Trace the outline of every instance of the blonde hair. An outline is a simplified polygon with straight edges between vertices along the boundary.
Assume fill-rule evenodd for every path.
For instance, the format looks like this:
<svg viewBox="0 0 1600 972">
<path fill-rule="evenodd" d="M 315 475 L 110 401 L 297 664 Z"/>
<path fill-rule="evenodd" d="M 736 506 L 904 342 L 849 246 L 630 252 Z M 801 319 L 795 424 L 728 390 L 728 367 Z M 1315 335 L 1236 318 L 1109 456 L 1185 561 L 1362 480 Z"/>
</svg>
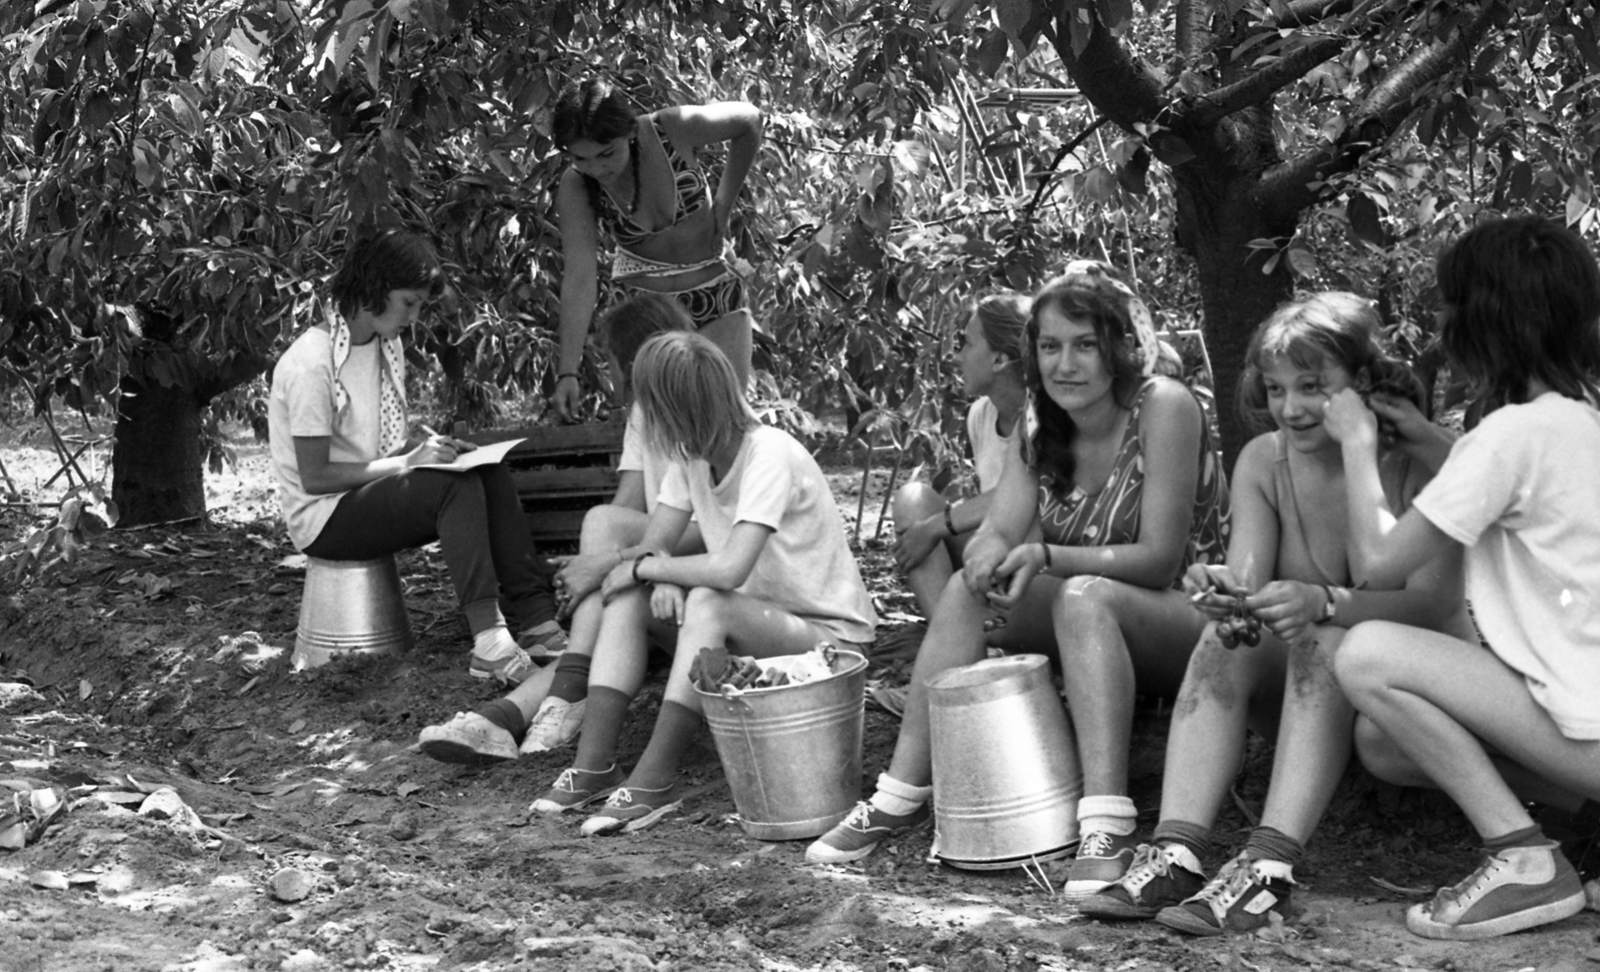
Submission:
<svg viewBox="0 0 1600 972">
<path fill-rule="evenodd" d="M 676 331 L 658 334 L 644 343 L 634 361 L 632 379 L 637 402 L 643 413 L 646 438 L 658 452 L 682 460 L 707 459 L 760 424 L 747 402 L 742 387 L 731 362 L 717 346 L 698 333 Z"/>
</svg>

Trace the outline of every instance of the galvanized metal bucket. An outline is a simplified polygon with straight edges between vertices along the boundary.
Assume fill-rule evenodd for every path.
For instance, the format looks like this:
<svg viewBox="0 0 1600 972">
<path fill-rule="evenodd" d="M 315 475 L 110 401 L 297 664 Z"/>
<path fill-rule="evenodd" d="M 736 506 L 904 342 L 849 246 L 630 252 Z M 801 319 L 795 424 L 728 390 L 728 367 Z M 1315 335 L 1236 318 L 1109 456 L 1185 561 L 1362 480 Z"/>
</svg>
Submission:
<svg viewBox="0 0 1600 972">
<path fill-rule="evenodd" d="M 846 817 L 860 796 L 866 660 L 860 653 L 839 650 L 831 662 L 833 676 L 801 684 L 743 691 L 736 694 L 713 694 L 696 687 L 745 832 L 758 840 L 792 840 L 820 836 Z"/>
<path fill-rule="evenodd" d="M 410 650 L 413 642 L 396 563 L 393 557 L 364 561 L 334 561 L 308 557 L 292 666 L 295 671 L 321 666 L 335 657 L 352 652 L 386 654 Z"/>
<path fill-rule="evenodd" d="M 1065 857 L 1078 843 L 1076 808 L 1083 786 L 1074 737 L 1053 683 L 1048 659 L 1041 655 L 1018 655 L 982 661 L 943 672 L 928 683 L 934 800 L 936 826 L 932 854 L 952 866 L 976 870 L 998 870 Z"/>
</svg>

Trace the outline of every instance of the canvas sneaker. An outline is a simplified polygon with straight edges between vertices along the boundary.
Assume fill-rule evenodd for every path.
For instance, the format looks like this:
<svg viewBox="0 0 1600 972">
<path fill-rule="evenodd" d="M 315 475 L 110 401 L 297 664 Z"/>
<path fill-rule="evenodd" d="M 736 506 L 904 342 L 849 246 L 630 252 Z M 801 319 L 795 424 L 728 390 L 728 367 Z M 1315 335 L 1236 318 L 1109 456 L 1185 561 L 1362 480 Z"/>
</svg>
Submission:
<svg viewBox="0 0 1600 972">
<path fill-rule="evenodd" d="M 1293 884 L 1292 867 L 1284 862 L 1251 858 L 1243 852 L 1226 864 L 1204 888 L 1181 903 L 1161 910 L 1154 919 L 1164 926 L 1195 935 L 1214 936 L 1229 932 L 1248 932 L 1270 923 L 1272 912 L 1287 919 L 1290 890 Z"/>
<path fill-rule="evenodd" d="M 469 765 L 480 765 L 519 758 L 517 746 L 511 733 L 478 714 L 471 712 L 457 712 L 447 723 L 425 727 L 420 733 L 419 748 L 426 755 L 441 762 Z"/>
<path fill-rule="evenodd" d="M 1106 832 L 1094 831 L 1083 835 L 1076 856 L 1069 867 L 1062 893 L 1067 899 L 1082 899 L 1101 892 L 1123 877 L 1132 864 L 1137 843 L 1133 835 L 1119 835 Z"/>
<path fill-rule="evenodd" d="M 612 792 L 603 809 L 584 822 L 581 829 L 583 836 L 600 836 L 624 832 L 633 833 L 652 826 L 668 814 L 680 808 L 682 801 L 673 799 L 675 785 L 669 784 L 660 788 L 649 788 L 622 786 Z"/>
<path fill-rule="evenodd" d="M 604 770 L 588 770 L 571 767 L 562 771 L 550 789 L 541 797 L 531 804 L 529 810 L 533 813 L 561 813 L 581 808 L 609 796 L 626 778 L 617 765 L 613 764 Z"/>
<path fill-rule="evenodd" d="M 1441 940 L 1468 941 L 1492 937 L 1556 921 L 1582 912 L 1586 902 L 1583 886 L 1569 861 L 1561 853 L 1553 841 L 1543 846 L 1506 848 L 1486 855 L 1481 865 L 1457 885 L 1439 890 L 1432 901 L 1413 906 L 1407 913 L 1407 928 L 1419 936 Z"/>
<path fill-rule="evenodd" d="M 1200 891 L 1206 883 L 1201 863 L 1189 848 L 1180 843 L 1165 843 L 1161 845 L 1142 844 L 1136 849 L 1130 866 L 1122 877 L 1104 890 L 1090 896 L 1078 905 L 1079 912 L 1092 918 L 1117 920 L 1150 919 L 1166 907 L 1178 904 Z"/>
<path fill-rule="evenodd" d="M 512 686 L 520 685 L 536 668 L 527 652 L 519 647 L 507 651 L 493 658 L 485 658 L 474 652 L 469 660 L 469 676 L 480 679 L 494 679 L 503 685 Z"/>
<path fill-rule="evenodd" d="M 568 647 L 568 635 L 554 619 L 523 630 L 517 637 L 518 644 L 535 661 L 543 664 L 562 654 Z"/>
<path fill-rule="evenodd" d="M 577 738 L 582 728 L 586 704 L 586 700 L 571 702 L 547 696 L 543 701 L 530 723 L 520 749 L 524 755 L 548 751 L 563 746 Z"/>
<path fill-rule="evenodd" d="M 808 862 L 830 864 L 848 863 L 865 858 L 886 838 L 906 832 L 928 819 L 929 807 L 925 802 L 908 814 L 896 815 L 877 808 L 867 801 L 860 801 L 845 818 L 807 848 L 805 857 Z"/>
</svg>

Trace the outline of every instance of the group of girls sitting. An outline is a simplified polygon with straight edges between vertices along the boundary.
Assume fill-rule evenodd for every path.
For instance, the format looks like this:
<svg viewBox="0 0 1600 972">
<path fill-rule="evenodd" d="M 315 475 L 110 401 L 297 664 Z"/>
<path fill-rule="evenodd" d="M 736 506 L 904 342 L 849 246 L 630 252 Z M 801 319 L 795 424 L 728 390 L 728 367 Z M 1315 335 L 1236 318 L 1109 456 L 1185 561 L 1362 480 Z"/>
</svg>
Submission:
<svg viewBox="0 0 1600 972">
<path fill-rule="evenodd" d="M 1585 892 L 1573 866 L 1527 813 L 1525 798 L 1575 812 L 1600 789 L 1600 490 L 1600 411 L 1600 269 L 1578 235 L 1537 217 L 1490 221 L 1462 235 L 1439 259 L 1442 341 L 1453 368 L 1498 407 L 1459 440 L 1424 418 L 1425 390 L 1381 345 L 1380 323 L 1370 303 L 1350 293 L 1322 293 L 1286 304 L 1260 325 L 1250 341 L 1240 399 L 1266 430 L 1242 449 L 1229 494 L 1221 483 L 1201 409 L 1179 383 L 1142 375 L 1126 297 L 1105 273 L 1069 273 L 1043 287 L 1028 312 L 1022 362 L 1038 426 L 1009 438 L 1003 475 L 940 597 L 916 662 L 895 754 L 872 797 L 806 851 L 812 862 L 851 862 L 927 818 L 932 784 L 926 683 L 942 670 L 983 657 L 986 646 L 1057 653 L 1084 779 L 1077 813 L 1081 841 L 1064 886 L 1083 914 L 1105 919 L 1148 919 L 1199 936 L 1250 930 L 1287 915 L 1295 868 L 1354 751 L 1374 775 L 1400 785 L 1439 787 L 1456 801 L 1485 844 L 1480 867 L 1407 913 L 1407 927 L 1422 937 L 1470 941 L 1557 921 L 1584 908 Z M 1176 694 L 1158 825 L 1141 841 L 1125 784 L 1133 693 Z M 1213 823 L 1242 763 L 1247 727 L 1277 739 L 1267 803 L 1243 848 L 1206 878 Z M 915 569 L 955 511 L 935 504 L 912 514 L 896 552 Z M 1215 555 L 1232 500 L 1225 557 Z"/>
<path fill-rule="evenodd" d="M 1379 320 L 1362 298 L 1325 292 L 1279 308 L 1251 338 L 1241 399 L 1268 429 L 1243 448 L 1228 491 L 1206 412 L 1185 384 L 1158 375 L 1133 291 L 1102 264 L 1075 264 L 1032 297 L 979 301 L 966 340 L 992 401 L 975 428 L 1003 457 L 988 498 L 907 514 L 896 558 L 913 573 L 927 564 L 930 629 L 915 663 L 899 740 L 873 795 L 805 851 L 813 862 L 850 862 L 928 818 L 932 779 L 926 682 L 940 671 L 982 658 L 988 645 L 1058 656 L 1083 776 L 1078 848 L 1064 890 L 1085 914 L 1108 919 L 1148 919 L 1197 935 L 1249 930 L 1287 913 L 1295 869 L 1353 751 L 1382 780 L 1445 790 L 1485 842 L 1482 865 L 1406 915 L 1412 932 L 1440 939 L 1474 940 L 1562 919 L 1586 901 L 1577 872 L 1528 815 L 1525 798 L 1572 810 L 1600 792 L 1600 419 L 1600 269 L 1575 233 L 1540 219 L 1490 221 L 1466 233 L 1439 258 L 1442 342 L 1453 368 L 1499 406 L 1458 441 L 1423 417 L 1423 391 L 1381 347 Z M 641 295 L 614 310 L 608 328 L 635 396 L 618 501 L 590 512 L 578 556 L 557 575 L 557 596 L 572 619 L 571 650 L 508 698 L 424 732 L 423 749 L 441 758 L 506 758 L 578 740 L 574 759 L 530 809 L 559 814 L 606 801 L 581 827 L 586 835 L 643 829 L 677 807 L 676 766 L 701 725 L 687 651 L 677 652 L 649 745 L 629 772 L 617 764 L 618 742 L 653 639 L 762 657 L 871 642 L 876 619 L 822 471 L 798 441 L 755 420 L 735 366 L 666 297 Z M 273 452 L 295 543 L 327 557 L 367 556 L 439 536 L 474 634 L 474 674 L 516 650 L 499 598 L 522 624 L 549 611 L 504 472 L 415 469 L 452 457 L 457 444 L 432 435 L 405 446 L 402 365 L 389 346 L 437 286 L 437 269 L 419 241 L 395 233 L 358 245 L 334 286 L 340 313 L 299 341 L 273 378 Z M 1176 695 L 1158 825 L 1141 841 L 1126 781 L 1135 693 Z M 1249 726 L 1277 738 L 1266 810 L 1242 849 L 1207 878 L 1212 826 L 1241 762 Z M 1020 343 L 994 335 L 983 315 L 995 306 L 1025 320 Z"/>
</svg>

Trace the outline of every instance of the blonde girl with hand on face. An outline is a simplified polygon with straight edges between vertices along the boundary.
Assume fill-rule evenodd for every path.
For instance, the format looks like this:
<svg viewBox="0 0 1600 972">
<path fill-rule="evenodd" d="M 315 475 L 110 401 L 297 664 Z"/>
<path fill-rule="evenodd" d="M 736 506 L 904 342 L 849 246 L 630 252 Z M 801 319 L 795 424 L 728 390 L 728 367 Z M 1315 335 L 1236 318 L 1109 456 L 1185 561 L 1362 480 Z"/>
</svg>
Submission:
<svg viewBox="0 0 1600 972">
<path fill-rule="evenodd" d="M 1343 450 L 1352 563 L 1376 585 L 1390 585 L 1441 556 L 1464 555 L 1467 596 L 1480 637 L 1459 637 L 1393 621 L 1363 623 L 1351 630 L 1335 662 L 1335 674 L 1358 712 L 1356 749 L 1366 768 L 1396 784 L 1438 787 L 1455 800 L 1483 843 L 1482 864 L 1469 875 L 1407 911 L 1406 926 L 1419 937 L 1472 941 L 1557 921 L 1582 911 L 1586 898 L 1574 867 L 1529 815 L 1524 798 L 1569 809 L 1600 798 L 1600 476 L 1600 414 L 1595 407 L 1600 369 L 1600 268 L 1581 237 L 1559 224 L 1533 216 L 1490 220 L 1464 233 L 1439 258 L 1436 277 L 1444 304 L 1439 337 L 1453 369 L 1499 406 L 1456 443 L 1433 479 L 1404 511 L 1395 511 L 1381 486 L 1378 419 L 1351 390 L 1332 396 L 1325 423 Z"/>
<path fill-rule="evenodd" d="M 1329 398 L 1348 388 L 1389 388 L 1386 406 L 1397 416 L 1416 409 L 1423 390 L 1406 366 L 1386 353 L 1380 342 L 1380 322 L 1370 302 L 1354 294 L 1333 292 L 1314 295 L 1282 306 L 1257 328 L 1248 346 L 1239 399 L 1247 420 L 1272 428 L 1244 446 L 1231 479 L 1232 523 L 1226 563 L 1190 566 L 1183 586 L 1211 621 L 1189 662 L 1168 735 L 1160 819 L 1149 843 L 1139 845 L 1132 866 L 1119 882 L 1081 903 L 1080 912 L 1100 919 L 1148 919 L 1196 935 L 1246 932 L 1288 915 L 1294 870 L 1349 761 L 1353 712 L 1333 676 L 1333 657 L 1351 624 L 1380 618 L 1437 630 L 1468 630 L 1461 601 L 1459 556 L 1446 553 L 1380 591 L 1353 569 L 1346 539 L 1344 470 L 1341 448 L 1323 423 Z M 1259 825 L 1253 828 L 1243 850 L 1207 881 L 1202 863 L 1212 849 L 1211 831 L 1244 758 L 1247 727 L 1277 741 L 1269 793 Z M 1383 450 L 1379 467 L 1384 494 L 1402 510 L 1434 472 L 1409 454 L 1434 438 L 1427 434 Z M 1259 626 L 1259 643 L 1227 635 L 1239 599 Z"/>
<path fill-rule="evenodd" d="M 1094 893 L 1119 878 L 1133 857 L 1135 809 L 1126 791 L 1134 693 L 1170 694 L 1178 688 L 1187 659 L 1205 625 L 1179 587 L 1187 565 L 1221 556 L 1228 495 L 1210 432 L 1194 394 L 1176 380 L 1148 376 L 1155 344 L 1139 340 L 1132 310 L 1138 298 L 1102 264 L 1079 264 L 1046 285 L 1033 299 L 1025 341 L 1027 379 L 1039 427 L 1013 444 L 988 514 L 966 549 L 963 570 L 946 585 L 918 655 L 895 754 L 873 797 L 807 850 L 808 861 L 834 863 L 864 858 L 884 839 L 926 820 L 932 788 L 927 682 L 942 671 L 981 659 L 996 615 L 1006 621 L 996 640 L 1007 649 L 1052 645 L 1059 656 L 1085 783 L 1077 814 L 1083 839 L 1064 886 L 1069 897 Z"/>
</svg>

